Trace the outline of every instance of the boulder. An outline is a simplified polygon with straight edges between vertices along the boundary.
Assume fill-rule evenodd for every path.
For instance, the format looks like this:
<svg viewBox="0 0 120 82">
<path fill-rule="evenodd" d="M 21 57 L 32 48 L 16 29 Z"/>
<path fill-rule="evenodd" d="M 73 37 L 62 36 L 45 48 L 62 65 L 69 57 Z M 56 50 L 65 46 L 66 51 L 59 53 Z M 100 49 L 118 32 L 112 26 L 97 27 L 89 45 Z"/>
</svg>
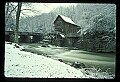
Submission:
<svg viewBox="0 0 120 82">
<path fill-rule="evenodd" d="M 85 64 L 77 62 L 74 62 L 70 65 L 76 68 L 85 68 L 86 67 Z"/>
</svg>

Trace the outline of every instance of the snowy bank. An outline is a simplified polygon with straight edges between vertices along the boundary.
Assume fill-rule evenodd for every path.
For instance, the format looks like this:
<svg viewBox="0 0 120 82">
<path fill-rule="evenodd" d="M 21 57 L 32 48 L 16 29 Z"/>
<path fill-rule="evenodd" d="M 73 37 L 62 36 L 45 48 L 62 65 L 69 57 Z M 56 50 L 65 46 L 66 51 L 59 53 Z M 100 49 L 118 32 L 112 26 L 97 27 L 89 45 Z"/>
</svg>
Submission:
<svg viewBox="0 0 120 82">
<path fill-rule="evenodd" d="M 28 52 L 22 51 L 21 52 L 19 48 L 14 47 L 13 43 L 11 44 L 9 44 L 5 43 L 5 60 L 4 64 L 5 62 L 4 73 L 5 77 L 20 77 L 37 78 L 87 78 L 81 71 L 74 68 L 59 61 L 39 55 Z"/>
</svg>

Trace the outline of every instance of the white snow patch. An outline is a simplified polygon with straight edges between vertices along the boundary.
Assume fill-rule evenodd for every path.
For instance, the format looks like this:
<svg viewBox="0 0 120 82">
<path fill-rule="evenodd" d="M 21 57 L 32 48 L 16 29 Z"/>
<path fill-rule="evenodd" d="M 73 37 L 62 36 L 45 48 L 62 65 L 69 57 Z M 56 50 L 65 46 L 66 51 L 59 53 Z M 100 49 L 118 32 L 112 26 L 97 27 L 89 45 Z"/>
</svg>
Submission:
<svg viewBox="0 0 120 82">
<path fill-rule="evenodd" d="M 12 44 L 5 44 L 5 58 L 4 65 L 5 63 L 4 71 L 4 75 L 7 77 L 20 77 L 37 78 L 87 78 L 81 71 L 74 68 L 61 62 L 54 60 L 50 58 L 49 58 L 39 55 L 28 52 L 22 51 L 21 52 L 19 48 L 14 48 L 14 45 Z"/>
<path fill-rule="evenodd" d="M 65 38 L 66 37 L 62 34 L 59 35 L 63 37 L 61 38 Z"/>
</svg>

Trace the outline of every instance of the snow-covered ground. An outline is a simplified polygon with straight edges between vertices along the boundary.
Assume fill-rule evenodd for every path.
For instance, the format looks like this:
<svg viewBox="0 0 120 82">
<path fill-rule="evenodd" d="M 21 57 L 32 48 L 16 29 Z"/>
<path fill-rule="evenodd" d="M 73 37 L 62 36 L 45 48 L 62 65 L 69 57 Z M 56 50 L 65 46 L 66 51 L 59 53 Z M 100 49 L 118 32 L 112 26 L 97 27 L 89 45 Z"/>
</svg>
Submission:
<svg viewBox="0 0 120 82">
<path fill-rule="evenodd" d="M 115 76 L 114 74 L 110 74 L 106 72 L 101 72 L 101 70 L 100 69 L 92 68 L 87 68 L 77 69 L 73 67 L 71 67 L 71 66 L 59 61 L 51 59 L 52 58 L 48 58 L 44 56 L 35 54 L 30 52 L 20 51 L 25 48 L 22 46 L 19 47 L 21 48 L 17 48 L 13 45 L 15 45 L 15 43 L 11 43 L 5 42 L 5 52 L 4 73 L 5 77 L 13 77 L 30 78 L 92 78 L 101 79 L 105 78 L 107 79 L 111 79 L 115 78 Z"/>
<path fill-rule="evenodd" d="M 89 77 L 83 74 L 79 68 L 79 70 L 74 68 L 59 61 L 39 55 L 34 54 L 29 52 L 22 51 L 18 48 L 14 47 L 14 46 L 13 42 L 12 44 L 7 44 L 7 41 L 5 44 L 5 60 L 4 65 L 5 63 L 4 72 L 5 77 L 23 77 L 27 78 L 25 77 L 32 78 L 89 78 L 90 76 Z"/>
</svg>

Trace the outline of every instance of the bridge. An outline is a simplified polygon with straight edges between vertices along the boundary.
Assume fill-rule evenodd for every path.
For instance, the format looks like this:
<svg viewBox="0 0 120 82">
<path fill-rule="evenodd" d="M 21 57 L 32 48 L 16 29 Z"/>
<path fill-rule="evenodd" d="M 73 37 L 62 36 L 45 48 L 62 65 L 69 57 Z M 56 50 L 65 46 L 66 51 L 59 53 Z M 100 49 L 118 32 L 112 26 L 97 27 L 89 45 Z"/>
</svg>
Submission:
<svg viewBox="0 0 120 82">
<path fill-rule="evenodd" d="M 43 38 L 43 34 L 42 33 L 28 32 L 19 32 L 18 34 L 19 42 L 22 43 L 35 43 L 41 41 Z M 14 41 L 14 37 L 15 35 L 14 31 L 5 31 L 5 41 L 15 42 Z"/>
</svg>

